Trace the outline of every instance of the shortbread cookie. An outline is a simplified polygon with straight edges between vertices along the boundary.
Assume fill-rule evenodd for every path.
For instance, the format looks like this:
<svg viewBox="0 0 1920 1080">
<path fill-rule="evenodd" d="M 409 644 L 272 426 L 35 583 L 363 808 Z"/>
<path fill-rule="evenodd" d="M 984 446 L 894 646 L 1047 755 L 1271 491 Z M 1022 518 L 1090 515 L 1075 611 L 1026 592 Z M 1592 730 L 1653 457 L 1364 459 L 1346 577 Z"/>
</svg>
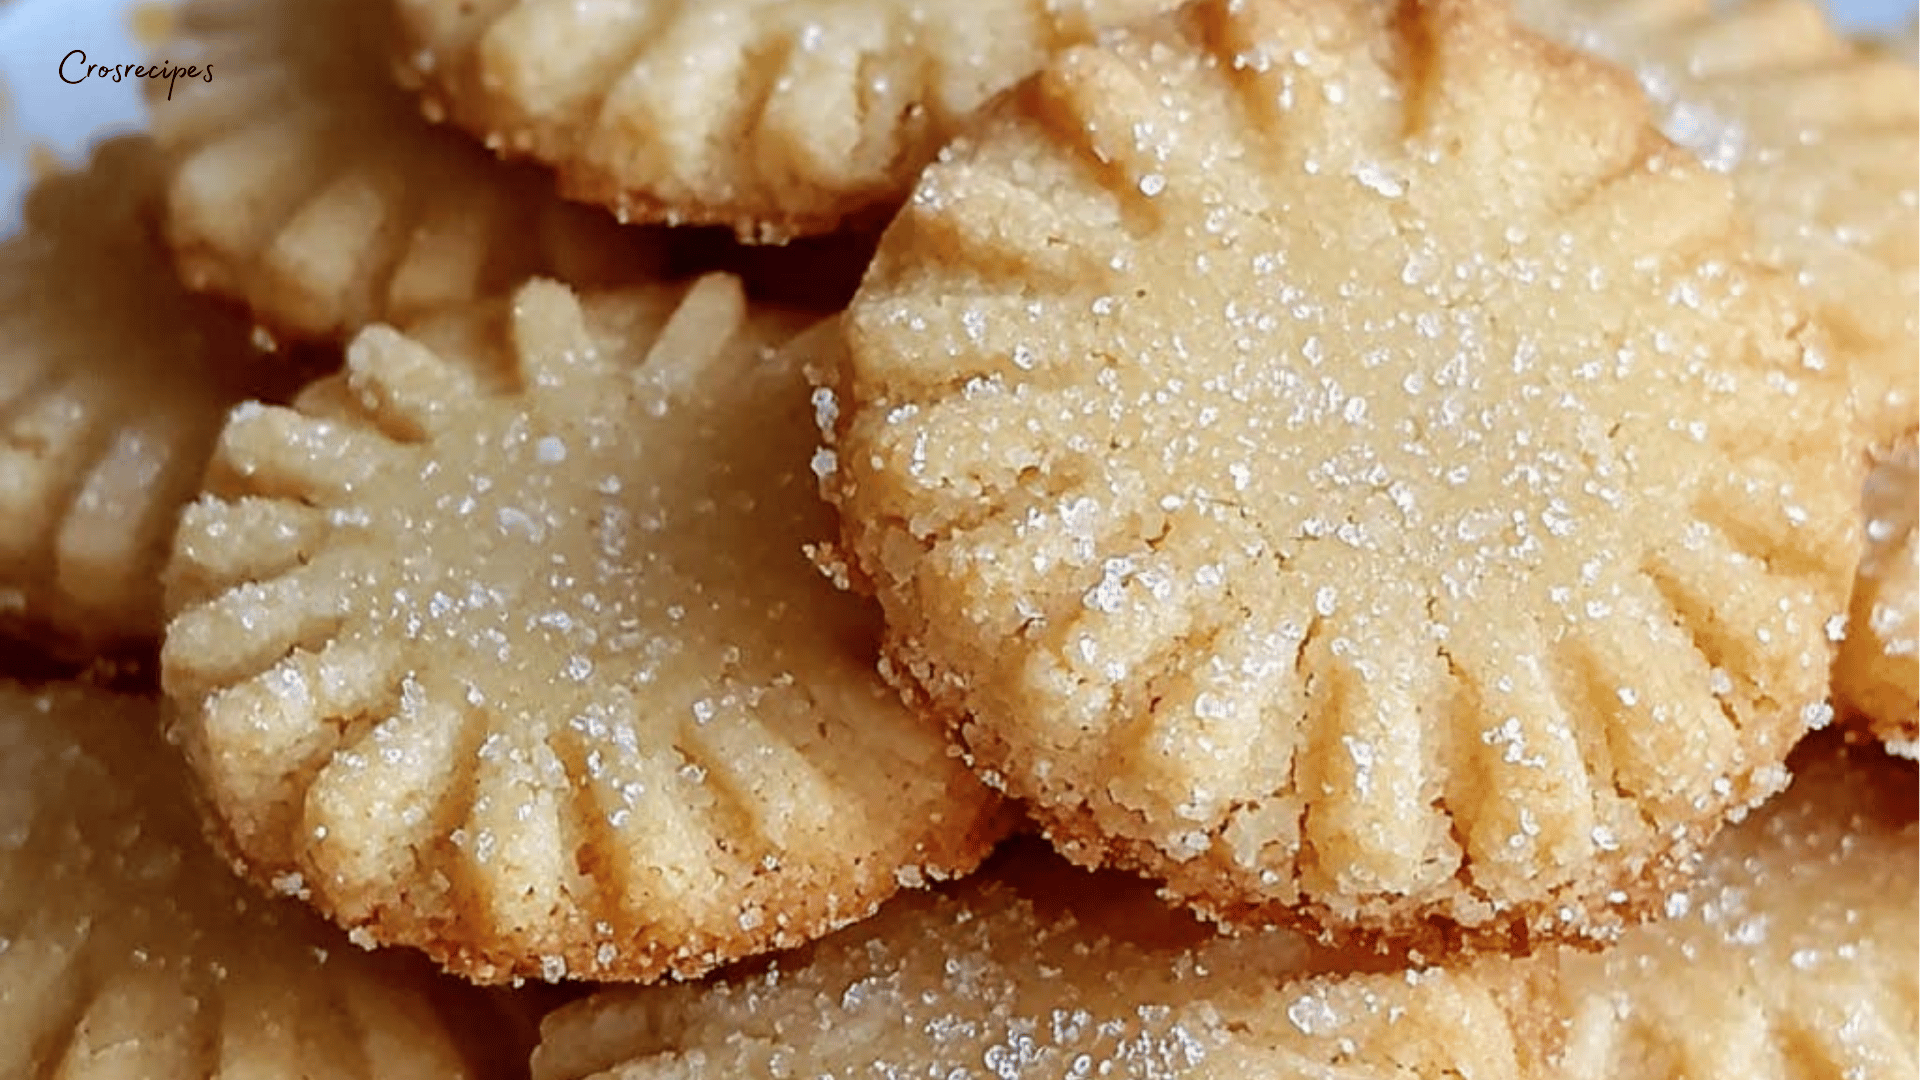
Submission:
<svg viewBox="0 0 1920 1080">
<path fill-rule="evenodd" d="M 268 329 L 283 336 L 340 339 L 373 322 L 409 319 L 440 305 L 507 293 L 529 274 L 549 274 L 583 286 L 642 280 L 657 271 L 658 239 L 647 231 L 623 229 L 604 212 L 564 203 L 542 170 L 502 165 L 462 136 L 434 128 L 389 77 L 391 41 L 387 0 L 188 0 L 177 13 L 176 36 L 159 50 L 173 64 L 217 71 L 212 79 L 145 83 L 152 129 L 169 159 L 167 231 L 183 276 L 193 287 L 244 302 Z"/>
<path fill-rule="evenodd" d="M 798 943 L 865 914 L 898 887 L 969 870 L 995 838 L 998 810 L 932 725 L 909 712 L 873 673 L 877 615 L 816 576 L 801 549 L 832 527 L 809 470 L 811 408 L 801 372 L 770 349 L 796 328 L 795 317 L 747 308 L 737 280 L 716 274 L 685 291 L 655 287 L 579 299 L 554 282 L 529 283 L 512 300 L 438 317 L 407 335 L 375 326 L 349 347 L 345 374 L 310 386 L 293 409 L 254 408 L 233 415 L 209 474 L 209 494 L 187 511 L 171 568 L 163 677 L 220 828 L 253 874 L 379 942 L 415 945 L 470 979 L 640 979 L 693 974 L 745 954 Z"/>
<path fill-rule="evenodd" d="M 157 159 L 145 139 L 108 141 L 80 171 L 47 175 L 25 199 L 22 228 L 0 247 L 0 484 L 0 629 L 29 632 L 39 646 L 81 655 L 156 639 L 161 629 L 159 574 L 180 506 L 193 495 L 228 405 L 270 388 L 275 372 L 250 350 L 243 321 L 212 308 L 179 287 L 151 222 L 159 191 Z"/>
<path fill-rule="evenodd" d="M 1566 39 L 1627 65 L 1639 75 L 1665 134 L 1730 176 L 1757 230 L 1763 256 L 1800 279 L 1832 333 L 1832 355 L 1854 381 L 1861 423 L 1881 442 L 1915 427 L 1920 369 L 1920 81 L 1912 57 L 1862 48 L 1829 25 L 1821 5 L 1811 0 L 1748 0 L 1718 5 L 1706 0 L 1523 0 L 1525 17 Z"/>
<path fill-rule="evenodd" d="M 549 1015 L 534 1062 L 537 1080 L 682 1080 L 739 1076 L 1290 1078 L 1552 1077 L 1563 1080 L 1665 1077 L 1761 1079 L 1912 1076 L 1916 1051 L 1916 843 L 1912 771 L 1834 759 L 1818 765 L 1782 799 L 1716 842 L 1702 882 L 1665 900 L 1666 919 L 1628 931 L 1616 947 L 1597 955 L 1566 949 L 1520 961 L 1482 960 L 1454 974 L 1334 975 L 1326 969 L 1341 962 L 1280 931 L 1233 939 L 1120 940 L 1141 909 L 1127 904 L 1120 919 L 1106 917 L 1127 892 L 1089 877 L 1065 886 L 1066 911 L 1048 894 L 980 877 L 948 896 L 900 898 L 872 919 L 769 967 L 704 986 L 606 992 Z"/>
<path fill-rule="evenodd" d="M 758 0 L 623 0 L 592 4 L 558 4 L 527 0 L 392 0 L 406 44 L 400 58 L 401 77 L 422 87 L 429 115 L 449 117 L 504 155 L 532 157 L 553 165 L 568 196 L 613 208 L 623 220 L 728 225 L 745 241 L 772 242 L 829 231 L 846 219 L 877 219 L 897 206 L 918 173 L 966 115 L 994 94 L 1039 67 L 1054 50 L 1092 37 L 1100 28 L 1173 7 L 1176 0 L 813 0 L 779 4 Z"/>
<path fill-rule="evenodd" d="M 1423 0 L 1400 7 L 1326 0 L 1215 0 L 1065 54 L 942 154 L 888 233 L 847 317 L 839 385 L 819 392 L 839 440 L 822 459 L 853 567 L 882 599 L 891 673 L 960 731 L 981 774 L 1027 801 L 1052 840 L 1078 862 L 1128 865 L 1166 880 L 1172 894 L 1233 925 L 1291 921 L 1336 935 L 1523 950 L 1543 939 L 1606 937 L 1645 906 L 1660 876 L 1734 812 L 1784 784 L 1781 760 L 1803 731 L 1827 720 L 1826 678 L 1852 571 L 1862 459 L 1847 437 L 1845 387 L 1790 283 L 1751 260 L 1726 182 L 1656 135 L 1629 76 L 1517 29 L 1497 0 Z"/>
<path fill-rule="evenodd" d="M 1911 435 L 1902 447 L 1877 462 L 1867 481 L 1863 502 L 1866 519 L 1866 546 L 1854 586 L 1847 637 L 1841 646 L 1833 677 L 1835 697 L 1895 752 L 1912 758 L 1920 748 L 1920 625 L 1920 548 L 1916 548 L 1916 503 L 1920 501 L 1920 474 L 1916 470 L 1916 449 Z"/>
<path fill-rule="evenodd" d="M 297 903 L 265 899 L 230 874 L 202 840 L 178 758 L 160 741 L 157 702 L 68 685 L 34 689 L 0 682 L 0 943 L 0 1074 L 20 1080 L 223 1080 L 260 1077 L 390 1080 L 512 1076 L 519 1047 L 503 1036 L 512 1029 L 480 993 L 439 977 L 421 959 L 398 953 L 367 954 Z"/>
<path fill-rule="evenodd" d="M 1700 882 L 1666 901 L 1664 922 L 1634 930 L 1608 952 L 1563 956 L 1556 979 L 1565 1053 L 1554 1075 L 1564 1080 L 1617 1080 L 1629 1077 L 1733 1078 L 1763 1080 L 1912 1078 L 1920 1064 L 1920 881 L 1914 771 L 1872 749 L 1849 755 L 1826 754 L 1797 775 L 1789 793 L 1715 843 Z"/>
<path fill-rule="evenodd" d="M 1137 882 L 1111 882 L 1078 871 L 1044 870 L 1021 881 L 986 872 L 945 895 L 901 896 L 871 919 L 771 965 L 704 985 L 607 991 L 548 1016 L 534 1061 L 535 1080 L 700 1080 L 749 1076 L 1083 1078 L 1151 1080 L 1454 1077 L 1501 1080 L 1535 1076 L 1548 1047 L 1529 1002 L 1542 995 L 1510 960 L 1488 961 L 1462 971 L 1314 976 L 1336 961 L 1295 934 L 1275 930 L 1239 939 L 1211 937 L 1190 921 L 1182 925 Z"/>
</svg>

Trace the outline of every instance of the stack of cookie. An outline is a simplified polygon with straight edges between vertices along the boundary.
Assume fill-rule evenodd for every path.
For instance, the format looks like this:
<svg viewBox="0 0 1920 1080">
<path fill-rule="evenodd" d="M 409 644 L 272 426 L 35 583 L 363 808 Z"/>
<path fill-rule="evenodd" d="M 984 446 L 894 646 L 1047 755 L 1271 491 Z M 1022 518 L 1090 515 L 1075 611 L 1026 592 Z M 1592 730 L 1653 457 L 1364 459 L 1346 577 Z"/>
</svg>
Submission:
<svg viewBox="0 0 1920 1080">
<path fill-rule="evenodd" d="M 0 1071 L 11 1077 L 291 1077 L 1913 1077 L 1920 1072 L 1920 848 L 1916 748 L 1920 82 L 1911 52 L 1845 40 L 1807 0 L 1063 0 L 1059 3 L 433 0 L 184 0 L 163 58 L 216 73 L 151 100 L 151 136 L 103 143 L 83 170 L 42 179 L 0 261 L 0 814 Z"/>
</svg>

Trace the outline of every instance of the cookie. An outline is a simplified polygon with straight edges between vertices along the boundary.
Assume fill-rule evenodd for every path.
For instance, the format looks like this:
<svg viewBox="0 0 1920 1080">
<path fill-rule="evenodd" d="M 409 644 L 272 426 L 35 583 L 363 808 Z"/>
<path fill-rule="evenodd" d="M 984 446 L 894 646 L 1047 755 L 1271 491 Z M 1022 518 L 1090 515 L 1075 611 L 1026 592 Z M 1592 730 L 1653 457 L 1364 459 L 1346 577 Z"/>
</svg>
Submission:
<svg viewBox="0 0 1920 1080">
<path fill-rule="evenodd" d="M 1846 640 L 1842 643 L 1833 675 L 1835 697 L 1893 752 L 1912 758 L 1920 751 L 1920 622 L 1920 551 L 1915 544 L 1916 502 L 1920 497 L 1914 440 L 1910 436 L 1900 448 L 1877 461 L 1865 485 L 1866 546 L 1855 581 Z"/>
<path fill-rule="evenodd" d="M 523 976 L 642 980 L 697 973 L 745 954 L 798 943 L 865 914 L 897 888 L 971 869 L 997 836 L 999 811 L 933 726 L 907 710 L 874 674 L 876 614 L 816 576 L 801 549 L 832 528 L 808 467 L 813 427 L 806 383 L 794 362 L 771 350 L 800 326 L 797 317 L 748 307 L 736 279 L 716 274 L 683 289 L 654 286 L 578 298 L 562 285 L 536 280 L 506 301 L 450 312 L 402 332 L 375 326 L 349 347 L 345 372 L 306 389 L 294 407 L 238 410 L 222 435 L 204 497 L 186 512 L 167 580 L 171 611 L 161 673 L 220 831 L 258 879 L 306 898 L 366 940 L 420 947 L 453 971 L 485 983 Z"/>
<path fill-rule="evenodd" d="M 1662 131 L 1730 177 L 1755 226 L 1762 256 L 1800 279 L 1832 333 L 1833 356 L 1853 380 L 1863 427 L 1880 443 L 1915 427 L 1920 351 L 1920 81 L 1912 54 L 1863 48 L 1829 25 L 1822 6 L 1809 0 L 1745 0 L 1720 6 L 1705 0 L 1526 0 L 1519 6 L 1531 22 L 1632 68 L 1653 101 Z"/>
<path fill-rule="evenodd" d="M 1424 0 L 1398 8 L 1324 0 L 1220 0 L 1075 48 L 993 107 L 930 168 L 888 233 L 843 323 L 844 350 L 813 357 L 834 442 L 820 464 L 842 516 L 847 578 L 876 592 L 886 613 L 888 670 L 961 735 L 980 774 L 1019 798 L 1074 861 L 1136 868 L 1226 924 L 1297 923 L 1341 938 L 1524 950 L 1543 940 L 1610 938 L 1724 817 L 1779 789 L 1787 749 L 1829 716 L 1826 676 L 1852 570 L 1861 464 L 1847 431 L 1846 387 L 1791 283 L 1754 262 L 1727 182 L 1658 136 L 1628 74 L 1532 36 L 1491 0 Z"/>
<path fill-rule="evenodd" d="M 212 72 L 204 78 L 145 83 L 151 128 L 168 158 L 167 233 L 183 276 L 194 288 L 239 301 L 271 332 L 285 338 L 342 340 L 369 323 L 409 319 L 446 304 L 506 295 L 528 275 L 547 273 L 582 287 L 645 280 L 662 262 L 657 236 L 621 227 L 604 213 L 562 202 L 539 169 L 503 166 L 462 136 L 434 128 L 388 74 L 391 34 L 385 0 L 337 0 L 318 6 L 287 0 L 189 0 L 177 12 L 174 37 L 158 50 L 174 66 Z"/>
<path fill-rule="evenodd" d="M 567 196 L 613 208 L 623 221 L 729 226 L 744 240 L 768 244 L 830 231 L 843 222 L 885 220 L 959 121 L 988 98 L 1039 67 L 1054 50 L 1093 37 L 1100 28 L 1173 7 L 1175 0 L 1008 0 L 985 5 L 964 0 L 812 0 L 784 5 L 748 0 L 621 0 L 593 5 L 540 3 L 535 0 L 392 0 L 402 32 L 401 76 L 421 89 L 429 115 L 449 118 L 503 155 L 534 158 L 554 166 Z"/>
<path fill-rule="evenodd" d="M 382 1080 L 508 1077 L 525 1048 L 504 1037 L 514 1027 L 495 1001 L 438 976 L 416 956 L 365 952 L 295 902 L 264 899 L 229 873 L 202 840 L 180 762 L 159 737 L 158 702 L 65 684 L 34 689 L 0 682 L 0 939 L 0 1073 L 13 1078 L 217 1080 L 270 1076 Z"/>
<path fill-rule="evenodd" d="M 22 228 L 0 246 L 0 462 L 0 628 L 32 636 L 37 647 L 75 655 L 124 650 L 160 636 L 161 591 L 157 581 L 179 509 L 193 495 L 228 405 L 274 389 L 280 374 L 253 354 L 243 322 L 200 301 L 179 287 L 151 222 L 159 192 L 158 161 L 145 139 L 123 138 L 103 143 L 79 171 L 48 173 L 25 197 Z"/>
<path fill-rule="evenodd" d="M 1920 1001 L 1920 916 L 1914 771 L 1870 749 L 1843 756 L 1824 746 L 1820 757 L 1798 772 L 1788 793 L 1715 843 L 1699 883 L 1667 900 L 1663 922 L 1632 931 L 1611 951 L 1563 958 L 1556 981 L 1562 1053 L 1555 1076 L 1571 1080 L 1613 1080 L 1620 1077 L 1736 1077 L 1764 1080 L 1810 1077 L 1911 1077 L 1920 1054 L 1915 1001 Z"/>
<path fill-rule="evenodd" d="M 1513 1080 L 1536 1075 L 1547 1047 L 1527 1005 L 1535 993 L 1510 961 L 1490 962 L 1459 972 L 1324 974 L 1337 961 L 1298 936 L 1280 930 L 1238 939 L 1213 937 L 1159 905 L 1141 885 L 1046 866 L 1029 850 L 947 893 L 898 897 L 873 918 L 768 966 L 701 985 L 606 991 L 549 1015 L 533 1060 L 535 1080 L 677 1080 L 745 1076 L 1086 1078 L 1449 1077 Z"/>
<path fill-rule="evenodd" d="M 1150 910 L 1126 884 L 1056 872 L 1018 880 L 1000 866 L 945 895 L 901 897 L 872 919 L 772 965 L 699 986 L 607 991 L 549 1015 L 533 1062 L 537 1080 L 685 1080 L 729 1076 L 917 1076 L 1229 1078 L 1256 1077 L 1553 1077 L 1559 1080 L 1614 1080 L 1621 1077 L 1890 1077 L 1910 1075 L 1915 1057 L 1916 846 L 1913 773 L 1884 762 L 1825 755 L 1780 800 L 1716 840 L 1701 882 L 1668 896 L 1662 921 L 1633 928 L 1609 951 L 1552 950 L 1525 960 L 1483 959 L 1453 972 L 1354 973 L 1351 958 L 1328 954 L 1283 931 L 1211 939 Z"/>
</svg>

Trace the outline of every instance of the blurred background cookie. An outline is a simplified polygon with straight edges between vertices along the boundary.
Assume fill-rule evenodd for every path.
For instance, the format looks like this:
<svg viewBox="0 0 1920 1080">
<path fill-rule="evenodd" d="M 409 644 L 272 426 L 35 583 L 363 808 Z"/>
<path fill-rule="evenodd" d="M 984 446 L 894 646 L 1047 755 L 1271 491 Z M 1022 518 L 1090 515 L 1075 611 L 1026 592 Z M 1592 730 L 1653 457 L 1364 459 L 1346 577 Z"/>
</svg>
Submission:
<svg viewBox="0 0 1920 1080">
<path fill-rule="evenodd" d="M 299 1077 L 333 1080 L 476 1080 L 524 1075 L 522 1024 L 480 992 L 440 977 L 417 956 L 365 952 L 295 902 L 263 899 L 235 878 L 203 843 L 179 761 L 160 738 L 157 701 L 67 685 L 33 688 L 0 681 L 0 1002 L 0 1073 L 15 1078 L 186 1080 Z"/>
<path fill-rule="evenodd" d="M 622 0 L 590 4 L 557 4 L 526 0 L 391 0 L 402 27 L 401 77 L 421 87 L 430 115 L 447 117 L 505 156 L 531 157 L 553 166 L 568 197 L 612 207 L 624 221 L 729 226 L 744 240 L 771 242 L 831 231 L 845 221 L 884 219 L 961 119 L 995 93 L 1039 67 L 1054 50 L 1091 38 L 1099 29 L 1174 6 L 1174 0 L 813 0 L 778 4 L 755 0 Z"/>
<path fill-rule="evenodd" d="M 167 579 L 172 613 L 161 664 L 183 738 L 222 830 L 253 874 L 379 942 L 412 944 L 478 982 L 527 976 L 643 980 L 698 973 L 740 956 L 798 943 L 864 915 L 899 887 L 970 870 L 999 834 L 995 801 L 951 755 L 940 729 L 907 711 L 873 672 L 877 614 L 818 578 L 801 547 L 832 529 L 807 466 L 814 430 L 804 377 L 773 349 L 802 324 L 798 316 L 748 306 L 737 279 L 715 274 L 685 288 L 658 286 L 577 297 L 560 284 L 536 280 L 506 301 L 446 312 L 403 333 L 376 326 L 349 347 L 346 372 L 308 387 L 294 407 L 238 410 L 223 435 L 204 497 L 187 512 Z"/>
<path fill-rule="evenodd" d="M 389 0 L 334 0 L 318 5 L 290 0 L 185 0 L 162 50 L 175 67 L 198 66 L 218 73 L 208 79 L 147 83 L 150 125 L 167 158 L 167 232 L 183 277 L 193 288 L 241 301 L 275 335 L 341 340 L 370 323 L 409 319 L 437 306 L 505 294 L 531 274 L 549 274 L 583 287 L 646 280 L 663 262 L 659 239 L 648 231 L 623 229 L 605 212 L 562 202 L 543 170 L 500 163 L 457 133 L 435 129 L 390 78 Z"/>
<path fill-rule="evenodd" d="M 181 289 L 154 231 L 160 167 L 145 139 L 125 138 L 103 143 L 83 169 L 44 177 L 26 199 L 23 228 L 0 245 L 0 530 L 0 634 L 33 637 L 37 648 L 75 654 L 122 650 L 158 638 L 162 622 L 158 579 L 180 508 L 194 493 L 228 405 L 286 383 L 289 369 L 264 362 L 250 347 L 245 323 Z"/>
<path fill-rule="evenodd" d="M 1596 954 L 1568 954 L 1560 960 L 1558 980 L 1565 1052 L 1556 1075 L 1571 1080 L 1615 1080 L 1622 1077 L 1739 1077 L 1757 1080 L 1822 1077 L 1901 1077 L 1912 1076 L 1920 1050 L 1920 883 L 1914 770 L 1871 749 L 1844 751 L 1828 738 L 1798 754 L 1792 789 L 1715 842 L 1698 882 L 1664 901 L 1664 921 L 1629 932 L 1615 948 Z"/>
<path fill-rule="evenodd" d="M 1395 8 L 1330 0 L 1202 3 L 1072 50 L 992 107 L 923 174 L 844 319 L 846 349 L 822 411 L 838 440 L 824 466 L 852 563 L 885 608 L 890 671 L 960 733 L 980 774 L 1024 800 L 1054 843 L 1078 862 L 1136 867 L 1215 918 L 1238 925 L 1283 921 L 1342 937 L 1517 950 L 1559 938 L 1607 939 L 1649 907 L 1673 872 L 1723 820 L 1781 787 L 1785 754 L 1828 716 L 1827 672 L 1853 569 L 1861 469 L 1841 375 L 1793 283 L 1756 262 L 1729 183 L 1660 137 L 1629 74 L 1533 36 L 1498 3 L 1436 0 Z"/>
<path fill-rule="evenodd" d="M 1881 445 L 1915 427 L 1920 366 L 1920 81 L 1912 52 L 1865 48 L 1842 35 L 1813 0 L 1746 0 L 1717 6 L 1708 0 L 1523 0 L 1519 7 L 1526 20 L 1633 69 L 1652 101 L 1662 132 L 1729 176 L 1756 228 L 1762 257 L 1792 273 L 1807 290 L 1829 331 L 1832 358 L 1853 380 L 1861 425 Z"/>
</svg>

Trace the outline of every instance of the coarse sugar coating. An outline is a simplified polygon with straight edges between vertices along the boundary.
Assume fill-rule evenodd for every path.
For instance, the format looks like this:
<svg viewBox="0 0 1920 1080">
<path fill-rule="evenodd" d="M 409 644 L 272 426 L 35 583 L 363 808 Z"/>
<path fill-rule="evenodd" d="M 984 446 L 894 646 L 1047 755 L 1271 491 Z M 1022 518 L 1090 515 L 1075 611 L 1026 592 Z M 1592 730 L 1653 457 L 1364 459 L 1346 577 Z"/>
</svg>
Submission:
<svg viewBox="0 0 1920 1080">
<path fill-rule="evenodd" d="M 807 467 L 813 432 L 806 384 L 795 363 L 773 349 L 800 326 L 795 316 L 747 307 L 737 279 L 714 274 L 685 289 L 654 286 L 578 297 L 556 282 L 532 281 L 511 299 L 446 313 L 402 333 L 380 325 L 349 347 L 345 373 L 311 385 L 292 407 L 237 410 L 222 437 L 204 496 L 187 511 L 167 578 L 171 611 L 161 673 L 218 828 L 253 874 L 376 941 L 416 946 L 479 982 L 522 976 L 649 980 L 800 942 L 865 914 L 898 887 L 970 870 L 998 835 L 996 801 L 951 754 L 940 728 L 909 712 L 873 672 L 877 614 L 817 577 L 801 548 L 832 528 Z"/>
<path fill-rule="evenodd" d="M 1803 285 L 1831 335 L 1831 355 L 1853 384 L 1861 428 L 1879 444 L 1914 428 L 1920 382 L 1920 77 L 1912 50 L 1866 48 L 1844 37 L 1814 0 L 1632 0 L 1521 0 L 1523 18 L 1561 38 L 1632 68 L 1653 103 L 1661 131 L 1729 177 L 1754 224 L 1762 258 L 1788 271 Z"/>
<path fill-rule="evenodd" d="M 39 647 L 77 655 L 119 650 L 159 638 L 162 622 L 159 576 L 179 509 L 193 495 L 227 407 L 280 381 L 250 348 L 244 323 L 194 297 L 178 286 L 153 227 L 160 183 L 157 157 L 145 139 L 121 138 L 102 143 L 79 170 L 52 173 L 39 181 L 25 198 L 21 227 L 0 246 L 0 508 L 0 630 L 30 635 Z"/>
<path fill-rule="evenodd" d="M 1122 884 L 996 860 L 978 877 L 942 894 L 893 901 L 876 917 L 772 965 L 698 986 L 606 992 L 548 1016 L 534 1060 L 536 1080 L 685 1080 L 736 1075 L 1236 1078 L 1501 1077 L 1607 1080 L 1629 1077 L 1890 1080 L 1915 1074 L 1920 986 L 1913 772 L 1873 752 L 1836 753 L 1831 740 L 1808 755 L 1789 792 L 1714 840 L 1698 880 L 1663 897 L 1661 919 L 1627 930 L 1617 944 L 1599 953 L 1561 947 L 1524 960 L 1482 958 L 1449 974 L 1370 972 L 1282 930 L 1211 939 Z"/>
<path fill-rule="evenodd" d="M 1841 645 L 1833 676 L 1835 698 L 1893 751 L 1909 758 L 1920 752 L 1920 598 L 1920 553 L 1915 536 L 1920 484 L 1912 435 L 1899 447 L 1876 461 L 1864 489 L 1866 544 L 1853 588 L 1847 638 Z"/>
<path fill-rule="evenodd" d="M 1050 53 L 1127 20 L 1169 9 L 1177 0 L 628 0 L 567 4 L 527 0 L 391 0 L 402 31 L 402 77 L 422 87 L 428 110 L 480 135 L 497 152 L 552 164 L 568 196 L 614 208 L 623 220 L 728 226 L 745 241 L 772 242 L 831 231 L 844 221 L 884 220 L 965 115 L 1041 65 Z"/>
<path fill-rule="evenodd" d="M 1623 1077 L 1740 1078 L 1744 1080 L 1910 1080 L 1920 1068 L 1920 879 L 1914 770 L 1869 748 L 1842 755 L 1823 746 L 1817 759 L 1801 753 L 1791 790 L 1715 841 L 1696 884 L 1667 898 L 1661 922 L 1630 930 L 1616 947 L 1596 954 L 1566 954 L 1559 963 L 1553 1011 L 1562 1017 L 1556 1080 L 1616 1080 Z"/>
<path fill-rule="evenodd" d="M 294 901 L 264 899 L 233 875 L 204 843 L 177 755 L 161 741 L 158 701 L 68 684 L 32 688 L 0 681 L 0 1074 L 19 1080 L 235 1080 L 258 1077 L 300 1077 L 315 1080 L 458 1080 L 513 1076 L 512 1062 L 528 1048 L 510 1037 L 516 1027 L 497 1001 L 439 976 L 421 959 L 398 953 L 367 953 Z"/>
<path fill-rule="evenodd" d="M 392 40 L 388 0 L 187 0 L 174 15 L 174 35 L 158 49 L 173 66 L 212 70 L 209 78 L 144 83 L 151 131 L 167 156 L 167 230 L 182 276 L 192 287 L 242 302 L 267 329 L 284 337 L 341 340 L 372 322 L 406 320 L 447 304 L 507 294 L 530 274 L 546 274 L 580 287 L 645 281 L 661 264 L 660 240 L 651 231 L 623 229 L 605 212 L 565 203 L 539 168 L 504 166 L 471 141 L 426 122 L 410 94 L 393 85 L 389 69 Z"/>
<path fill-rule="evenodd" d="M 1295 923 L 1335 936 L 1526 950 L 1542 940 L 1610 938 L 1727 816 L 1779 789 L 1789 747 L 1829 716 L 1826 681 L 1856 552 L 1861 455 L 1847 430 L 1846 386 L 1790 282 L 1753 261 L 1728 182 L 1658 136 L 1628 74 L 1532 36 L 1492 1 L 1427 0 L 1394 7 L 1322 0 L 1204 2 L 1066 54 L 993 107 L 926 172 L 844 319 L 844 356 L 817 355 L 821 416 L 834 441 L 816 463 L 840 509 L 850 577 L 871 585 L 886 612 L 888 670 L 956 728 L 981 774 L 1024 800 L 1054 843 L 1079 863 L 1124 865 L 1163 879 L 1172 895 L 1232 924 Z"/>
<path fill-rule="evenodd" d="M 1328 973 L 1345 964 L 1297 935 L 1276 929 L 1237 939 L 1213 936 L 1160 905 L 1140 882 L 1111 881 L 1059 866 L 1033 865 L 1051 857 L 1026 851 L 997 859 L 982 874 L 949 890 L 896 898 L 875 917 L 768 965 L 698 985 L 608 991 L 549 1015 L 533 1060 L 535 1080 L 700 1080 L 737 1076 L 919 1078 L 1110 1078 L 1118 1080 L 1464 1077 L 1511 1080 L 1538 1075 L 1550 1027 L 1536 1022 L 1532 1007 L 1548 990 L 1529 983 L 1516 962 L 1500 958 L 1453 971 Z"/>
</svg>

